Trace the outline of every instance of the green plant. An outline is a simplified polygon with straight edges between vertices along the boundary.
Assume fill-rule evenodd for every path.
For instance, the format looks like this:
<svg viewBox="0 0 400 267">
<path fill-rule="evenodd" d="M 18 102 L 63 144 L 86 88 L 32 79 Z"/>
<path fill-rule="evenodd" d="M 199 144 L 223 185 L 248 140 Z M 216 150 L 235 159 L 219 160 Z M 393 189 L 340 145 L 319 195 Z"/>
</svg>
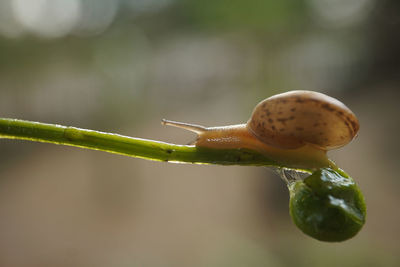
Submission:
<svg viewBox="0 0 400 267">
<path fill-rule="evenodd" d="M 310 175 L 304 179 L 286 179 L 290 195 L 290 215 L 297 226 L 305 233 L 319 240 L 326 241 L 342 241 L 353 237 L 362 227 L 365 222 L 366 212 L 365 204 L 361 191 L 350 177 L 326 157 L 326 148 L 321 148 L 322 145 L 327 147 L 333 144 L 333 140 L 337 140 L 342 145 L 351 140 L 358 130 L 358 124 L 355 117 L 350 119 L 357 124 L 342 123 L 352 128 L 346 142 L 342 138 L 336 139 L 336 135 L 343 136 L 343 132 L 334 129 L 332 134 L 328 125 L 325 121 L 337 124 L 348 121 L 339 119 L 346 114 L 346 119 L 352 114 L 350 110 L 344 109 L 329 97 L 318 94 L 301 91 L 301 97 L 307 98 L 299 98 L 299 91 L 283 95 L 285 102 L 280 99 L 276 102 L 276 96 L 266 101 L 271 105 L 278 103 L 283 103 L 286 109 L 292 113 L 294 107 L 304 111 L 299 114 L 307 114 L 307 117 L 299 118 L 300 122 L 290 122 L 283 124 L 288 127 L 294 123 L 293 131 L 299 131 L 299 125 L 314 126 L 313 131 L 304 131 L 296 136 L 291 134 L 289 139 L 278 138 L 279 144 L 288 144 L 296 146 L 289 149 L 269 145 L 268 136 L 265 144 L 254 138 L 251 129 L 246 126 L 254 122 L 250 121 L 246 124 L 232 126 L 207 128 L 200 126 L 166 121 L 162 123 L 172 125 L 195 131 L 199 136 L 194 145 L 179 145 L 113 134 L 58 125 L 12 119 L 0 118 L 0 138 L 18 139 L 66 145 L 98 150 L 151 160 L 180 163 L 263 166 L 272 167 L 282 170 L 287 169 L 304 172 Z M 325 135 L 330 138 L 323 139 L 316 145 L 309 142 L 321 140 L 313 134 L 314 129 L 328 131 Z M 312 112 L 326 114 L 317 116 L 319 120 L 323 119 L 320 126 L 315 124 Z M 256 108 L 252 117 L 260 117 Z M 285 113 L 281 108 L 277 108 L 275 113 Z M 339 118 L 330 116 L 333 111 Z M 265 106 L 263 101 L 258 106 Z M 265 124 L 255 123 L 260 126 Z"/>
<path fill-rule="evenodd" d="M 364 224 L 366 215 L 366 208 L 363 196 L 360 190 L 352 178 L 341 170 L 334 170 L 330 168 L 322 168 L 315 171 L 303 180 L 296 181 L 289 184 L 290 198 L 289 210 L 292 218 L 296 225 L 305 233 L 321 241 L 343 241 L 352 237 L 357 234 Z"/>
</svg>

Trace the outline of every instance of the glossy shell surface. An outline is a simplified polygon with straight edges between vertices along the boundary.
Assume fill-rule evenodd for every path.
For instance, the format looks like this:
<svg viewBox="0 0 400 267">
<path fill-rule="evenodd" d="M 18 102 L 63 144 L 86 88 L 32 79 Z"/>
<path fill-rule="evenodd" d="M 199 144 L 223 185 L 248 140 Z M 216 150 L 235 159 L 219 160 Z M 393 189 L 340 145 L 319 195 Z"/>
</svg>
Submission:
<svg viewBox="0 0 400 267">
<path fill-rule="evenodd" d="M 260 102 L 255 108 L 251 117 L 247 123 L 249 130 L 260 140 L 270 145 L 282 148 L 293 149 L 300 147 L 307 143 L 315 146 L 321 149 L 328 150 L 340 147 L 348 143 L 356 136 L 359 129 L 359 124 L 357 119 L 353 112 L 338 100 L 321 93 L 310 91 L 292 91 L 275 95 Z"/>
</svg>

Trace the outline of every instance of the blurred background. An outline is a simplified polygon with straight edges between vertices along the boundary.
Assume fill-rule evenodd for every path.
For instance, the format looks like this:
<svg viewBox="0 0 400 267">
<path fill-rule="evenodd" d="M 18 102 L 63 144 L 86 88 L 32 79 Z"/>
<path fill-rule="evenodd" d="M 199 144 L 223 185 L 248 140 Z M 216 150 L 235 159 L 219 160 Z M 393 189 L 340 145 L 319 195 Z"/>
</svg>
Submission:
<svg viewBox="0 0 400 267">
<path fill-rule="evenodd" d="M 400 247 L 399 180 L 397 172 L 400 144 L 398 140 L 400 83 L 400 2 L 396 0 L 283 0 L 277 1 L 251 0 L 0 0 L 0 116 L 67 125 L 184 144 L 195 139 L 191 133 L 159 125 L 162 118 L 214 126 L 245 122 L 257 102 L 273 94 L 296 89 L 320 91 L 341 100 L 358 115 L 361 125 L 359 137 L 346 147 L 330 153 L 331 157 L 357 181 L 365 196 L 368 210 L 367 224 L 356 237 L 343 243 L 323 243 L 306 236 L 292 223 L 288 213 L 288 192 L 282 180 L 267 168 L 181 165 L 148 161 L 75 148 L 10 140 L 0 140 L 0 266 L 279 266 L 400 266 Z"/>
</svg>

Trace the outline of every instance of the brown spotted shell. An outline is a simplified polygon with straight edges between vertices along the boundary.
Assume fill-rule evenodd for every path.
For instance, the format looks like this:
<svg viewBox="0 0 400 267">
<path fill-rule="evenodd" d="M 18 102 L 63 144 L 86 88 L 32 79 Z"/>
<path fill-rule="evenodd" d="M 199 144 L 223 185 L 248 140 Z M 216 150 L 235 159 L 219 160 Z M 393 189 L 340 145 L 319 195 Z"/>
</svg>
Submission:
<svg viewBox="0 0 400 267">
<path fill-rule="evenodd" d="M 248 129 L 260 140 L 270 145 L 281 148 L 294 149 L 302 146 L 307 143 L 324 150 L 328 150 L 340 147 L 350 142 L 356 135 L 359 129 L 359 125 L 358 120 L 351 110 L 338 100 L 318 92 L 308 91 L 292 91 L 279 94 L 266 99 L 259 103 L 255 108 L 251 117 L 247 123 Z"/>
</svg>

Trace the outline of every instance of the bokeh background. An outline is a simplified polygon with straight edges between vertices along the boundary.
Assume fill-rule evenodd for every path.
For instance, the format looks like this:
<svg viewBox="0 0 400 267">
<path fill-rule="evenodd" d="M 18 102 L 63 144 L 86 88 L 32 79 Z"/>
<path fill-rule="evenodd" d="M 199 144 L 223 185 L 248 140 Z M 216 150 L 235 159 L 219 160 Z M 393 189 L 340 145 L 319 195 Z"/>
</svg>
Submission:
<svg viewBox="0 0 400 267">
<path fill-rule="evenodd" d="M 330 153 L 331 157 L 357 181 L 365 196 L 368 209 L 367 224 L 354 239 L 341 243 L 323 243 L 306 236 L 295 227 L 288 214 L 288 192 L 282 180 L 267 168 L 180 165 L 148 161 L 75 148 L 11 140 L 0 140 L 0 266 L 232 266 L 400 266 L 399 166 L 400 6 L 399 0 L 246 0 L 0 0 L 0 116 L 68 125 L 184 144 L 195 137 L 184 131 L 159 125 L 162 118 L 215 126 L 245 122 L 257 102 L 273 94 L 295 89 L 320 91 L 342 100 L 358 115 L 361 125 L 359 136 L 348 146 Z"/>
</svg>

